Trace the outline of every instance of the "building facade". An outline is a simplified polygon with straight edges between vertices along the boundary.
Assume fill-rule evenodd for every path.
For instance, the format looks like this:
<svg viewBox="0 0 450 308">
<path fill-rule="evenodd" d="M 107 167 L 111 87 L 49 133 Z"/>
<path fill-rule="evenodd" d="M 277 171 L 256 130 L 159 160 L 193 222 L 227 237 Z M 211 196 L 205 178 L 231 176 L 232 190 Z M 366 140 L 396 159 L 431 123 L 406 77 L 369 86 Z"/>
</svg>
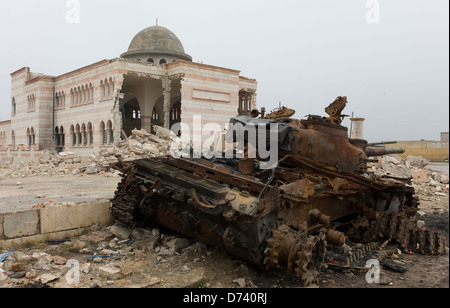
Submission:
<svg viewBox="0 0 450 308">
<path fill-rule="evenodd" d="M 201 118 L 202 124 L 213 122 L 224 125 L 232 117 L 238 114 L 247 114 L 256 107 L 256 96 L 257 84 L 255 80 L 241 76 L 239 71 L 232 69 L 192 62 L 192 57 L 186 54 L 180 40 L 169 30 L 160 26 L 154 26 L 143 30 L 134 37 L 127 51 L 118 58 L 100 61 L 59 76 L 50 76 L 34 73 L 27 66 L 12 73 L 11 106 L 11 120 L 0 122 L 0 154 L 10 156 L 18 155 L 24 157 L 43 150 L 70 151 L 80 154 L 90 154 L 103 148 L 112 147 L 116 141 L 130 135 L 133 129 L 144 129 L 151 133 L 153 124 L 170 128 L 177 123 L 185 124 L 195 134 L 194 118 Z"/>
</svg>

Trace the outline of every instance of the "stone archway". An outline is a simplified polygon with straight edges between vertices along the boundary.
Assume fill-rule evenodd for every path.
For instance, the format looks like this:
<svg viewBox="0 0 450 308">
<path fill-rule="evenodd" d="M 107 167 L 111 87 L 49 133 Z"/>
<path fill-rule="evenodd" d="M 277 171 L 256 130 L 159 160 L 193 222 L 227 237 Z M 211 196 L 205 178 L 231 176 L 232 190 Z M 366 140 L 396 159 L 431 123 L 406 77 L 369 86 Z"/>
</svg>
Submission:
<svg viewBox="0 0 450 308">
<path fill-rule="evenodd" d="M 141 117 L 141 111 L 140 106 L 138 100 L 134 98 L 125 103 L 123 107 L 124 113 L 124 118 L 123 129 L 126 135 L 129 136 L 131 135 L 131 131 L 135 129 L 140 130 L 142 126 Z"/>
</svg>

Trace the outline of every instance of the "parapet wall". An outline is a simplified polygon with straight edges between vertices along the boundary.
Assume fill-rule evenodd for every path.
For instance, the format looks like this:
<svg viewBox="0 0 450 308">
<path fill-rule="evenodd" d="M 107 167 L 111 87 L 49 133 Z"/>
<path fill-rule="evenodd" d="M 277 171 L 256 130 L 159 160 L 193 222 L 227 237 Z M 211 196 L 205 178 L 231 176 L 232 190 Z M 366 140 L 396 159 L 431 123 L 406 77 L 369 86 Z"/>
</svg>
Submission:
<svg viewBox="0 0 450 308">
<path fill-rule="evenodd" d="M 419 141 L 400 141 L 394 144 L 387 144 L 386 148 L 405 148 L 405 153 L 398 155 L 405 158 L 410 155 L 415 156 L 422 156 L 430 161 L 443 161 L 449 158 L 449 143 L 447 142 L 443 143 L 438 141 L 431 141 L 423 140 Z"/>
<path fill-rule="evenodd" d="M 25 162 L 34 161 L 42 157 L 44 154 L 46 150 L 36 150 L 32 148 L 30 149 L 24 149 L 20 148 L 17 150 L 9 150 L 11 149 L 4 150 L 0 149 L 0 161 L 4 158 L 10 158 L 12 163 L 13 162 Z"/>
<path fill-rule="evenodd" d="M 0 238 L 4 240 L 0 241 L 0 246 L 4 247 L 29 241 L 37 241 L 66 238 L 78 235 L 86 231 L 86 228 L 96 225 L 102 227 L 111 224 L 114 220 L 110 212 L 110 201 L 90 203 L 82 203 L 70 206 L 64 206 L 36 209 L 7 213 L 0 213 Z"/>
</svg>

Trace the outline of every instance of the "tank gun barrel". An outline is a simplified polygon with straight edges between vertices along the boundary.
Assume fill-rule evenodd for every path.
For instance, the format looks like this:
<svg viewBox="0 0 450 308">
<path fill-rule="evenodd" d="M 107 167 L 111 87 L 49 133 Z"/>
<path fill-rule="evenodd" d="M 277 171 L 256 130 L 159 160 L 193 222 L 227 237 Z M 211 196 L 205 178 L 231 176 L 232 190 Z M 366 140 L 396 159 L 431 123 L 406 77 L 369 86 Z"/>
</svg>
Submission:
<svg viewBox="0 0 450 308">
<path fill-rule="evenodd" d="M 394 144 L 398 142 L 396 141 L 382 141 L 380 142 L 369 143 L 366 145 L 371 146 L 381 145 L 388 144 Z"/>
<path fill-rule="evenodd" d="M 365 152 L 368 157 L 375 156 L 381 156 L 389 154 L 401 154 L 405 152 L 405 149 L 401 148 L 394 148 L 376 147 L 367 147 L 365 150 Z"/>
</svg>

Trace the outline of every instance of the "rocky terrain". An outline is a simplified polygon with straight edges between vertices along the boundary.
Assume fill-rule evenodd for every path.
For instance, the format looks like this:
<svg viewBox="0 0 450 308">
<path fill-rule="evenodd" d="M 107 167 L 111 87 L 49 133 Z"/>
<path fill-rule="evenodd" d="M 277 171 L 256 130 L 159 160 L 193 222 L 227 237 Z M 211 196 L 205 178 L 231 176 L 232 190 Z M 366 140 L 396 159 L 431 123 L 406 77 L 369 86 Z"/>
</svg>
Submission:
<svg viewBox="0 0 450 308">
<path fill-rule="evenodd" d="M 286 275 L 284 271 L 273 271 L 267 272 L 263 269 L 226 255 L 220 251 L 170 232 L 156 228 L 143 228 L 131 229 L 118 223 L 103 229 L 92 228 L 88 233 L 76 238 L 37 243 L 31 242 L 12 248 L 9 253 L 0 246 L 4 259 L 0 264 L 0 288 L 30 288 L 41 287 L 64 288 L 240 288 L 282 288 L 301 287 L 301 282 L 291 275 Z M 426 256 L 415 253 L 408 253 L 397 250 L 395 244 L 386 245 L 382 250 L 378 247 L 367 252 L 365 258 L 378 258 L 383 250 L 390 253 L 383 258 L 384 265 L 395 265 L 398 269 L 382 266 L 379 283 L 369 284 L 366 279 L 367 269 L 364 269 L 364 259 L 359 267 L 342 270 L 330 266 L 322 271 L 317 282 L 309 287 L 334 288 L 344 288 L 405 287 L 409 288 L 426 287 L 449 288 L 448 266 L 449 262 L 448 254 L 437 256 Z M 424 226 L 440 230 L 448 235 L 448 197 L 440 196 L 423 198 L 421 214 Z M 351 252 L 358 252 L 358 244 L 347 243 L 341 248 Z"/>
</svg>

